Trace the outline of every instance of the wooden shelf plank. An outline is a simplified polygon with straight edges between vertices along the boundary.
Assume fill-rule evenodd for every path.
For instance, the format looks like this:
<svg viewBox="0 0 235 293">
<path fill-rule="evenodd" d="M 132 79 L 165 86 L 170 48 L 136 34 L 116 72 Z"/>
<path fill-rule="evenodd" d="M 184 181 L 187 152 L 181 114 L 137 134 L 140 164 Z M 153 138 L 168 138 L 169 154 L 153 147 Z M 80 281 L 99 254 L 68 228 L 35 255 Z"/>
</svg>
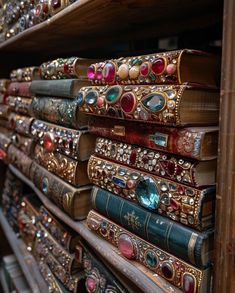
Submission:
<svg viewBox="0 0 235 293">
<path fill-rule="evenodd" d="M 13 166 L 9 165 L 10 170 L 19 178 L 32 188 L 41 200 L 44 205 L 54 214 L 61 220 L 70 227 L 83 237 L 90 245 L 92 247 L 103 257 L 105 261 L 113 266 L 122 274 L 126 277 L 144 292 L 153 293 L 178 293 L 182 291 L 173 286 L 156 274 L 152 272 L 145 267 L 134 261 L 129 261 L 121 256 L 117 248 L 116 248 L 98 236 L 88 229 L 85 221 L 76 222 L 72 220 L 69 216 L 64 213 L 53 203 L 47 198 L 35 187 L 33 183 L 18 170 Z"/>
<path fill-rule="evenodd" d="M 25 244 L 22 240 L 18 238 L 7 221 L 4 215 L 3 214 L 2 210 L 0 210 L 0 223 L 11 247 L 21 267 L 27 281 L 33 293 L 48 292 L 48 287 L 45 282 L 41 275 L 36 262 L 33 256 L 28 252 Z"/>
</svg>

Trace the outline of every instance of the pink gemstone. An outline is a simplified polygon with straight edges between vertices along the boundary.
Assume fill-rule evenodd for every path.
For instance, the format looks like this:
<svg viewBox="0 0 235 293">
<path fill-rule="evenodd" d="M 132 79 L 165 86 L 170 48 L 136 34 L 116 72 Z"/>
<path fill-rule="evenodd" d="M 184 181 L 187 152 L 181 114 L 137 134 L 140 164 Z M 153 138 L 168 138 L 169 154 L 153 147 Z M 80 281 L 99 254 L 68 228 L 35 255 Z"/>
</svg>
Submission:
<svg viewBox="0 0 235 293">
<path fill-rule="evenodd" d="M 195 291 L 195 280 L 193 276 L 189 274 L 185 274 L 183 278 L 183 292 L 186 293 L 194 293 Z"/>
<path fill-rule="evenodd" d="M 178 187 L 178 191 L 180 194 L 184 194 L 185 190 L 186 189 L 182 186 L 180 186 Z"/>
<path fill-rule="evenodd" d="M 143 76 L 148 76 L 150 69 L 149 63 L 147 62 L 145 62 L 141 64 L 140 69 L 140 74 Z"/>
<path fill-rule="evenodd" d="M 106 82 L 111 83 L 113 82 L 115 78 L 115 74 L 116 72 L 115 67 L 113 63 L 106 63 L 103 69 L 103 76 Z"/>
<path fill-rule="evenodd" d="M 69 72 L 69 65 L 65 63 L 64 66 L 64 73 L 68 74 Z"/>
<path fill-rule="evenodd" d="M 55 147 L 55 145 L 53 141 L 53 139 L 54 139 L 52 134 L 48 133 L 44 135 L 43 140 L 43 144 L 44 148 L 48 151 L 53 151 Z"/>
<path fill-rule="evenodd" d="M 102 73 L 102 68 L 98 68 L 96 74 L 96 78 L 97 80 L 101 80 L 103 76 Z"/>
<path fill-rule="evenodd" d="M 131 113 L 134 109 L 136 102 L 134 94 L 130 93 L 127 93 L 123 95 L 120 102 L 120 105 L 122 109 L 125 113 Z"/>
<path fill-rule="evenodd" d="M 135 186 L 135 181 L 130 179 L 130 180 L 127 181 L 127 186 L 130 190 L 131 189 Z"/>
<path fill-rule="evenodd" d="M 166 68 L 166 71 L 168 75 L 173 75 L 175 73 L 176 69 L 176 65 L 174 64 L 168 64 Z"/>
<path fill-rule="evenodd" d="M 96 103 L 98 107 L 102 107 L 104 104 L 104 98 L 102 97 L 98 97 L 97 102 Z"/>
<path fill-rule="evenodd" d="M 86 288 L 89 293 L 95 292 L 97 285 L 96 280 L 93 278 L 88 276 L 86 280 Z"/>
<path fill-rule="evenodd" d="M 129 259 L 134 259 L 135 257 L 135 251 L 133 243 L 130 237 L 126 234 L 121 234 L 118 241 L 118 248 L 119 250 L 123 255 L 124 256 Z"/>
<path fill-rule="evenodd" d="M 0 150 L 0 160 L 4 159 L 6 156 L 6 152 L 1 149 Z"/>
<path fill-rule="evenodd" d="M 157 75 L 159 75 L 163 73 L 165 69 L 165 60 L 162 58 L 158 58 L 154 60 L 152 64 L 152 71 Z"/>
<path fill-rule="evenodd" d="M 41 6 L 39 3 L 36 7 L 36 9 L 35 13 L 36 17 L 39 17 L 41 12 Z"/>
<path fill-rule="evenodd" d="M 135 150 L 133 150 L 130 155 L 130 156 L 129 160 L 131 165 L 135 165 L 137 157 L 137 151 Z"/>
<path fill-rule="evenodd" d="M 171 207 L 175 210 L 178 210 L 180 206 L 180 203 L 174 199 L 172 198 L 171 197 L 171 202 L 170 203 Z"/>
<path fill-rule="evenodd" d="M 92 65 L 88 67 L 87 72 L 87 77 L 90 79 L 94 79 L 95 77 L 96 70 L 95 69 L 94 65 Z"/>
</svg>

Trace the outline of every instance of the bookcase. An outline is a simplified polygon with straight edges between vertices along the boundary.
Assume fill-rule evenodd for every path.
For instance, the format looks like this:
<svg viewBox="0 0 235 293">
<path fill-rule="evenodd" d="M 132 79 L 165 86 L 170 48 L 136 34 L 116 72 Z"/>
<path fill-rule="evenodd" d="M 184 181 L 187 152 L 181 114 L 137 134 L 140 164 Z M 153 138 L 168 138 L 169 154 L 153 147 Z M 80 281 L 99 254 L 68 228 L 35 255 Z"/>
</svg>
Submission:
<svg viewBox="0 0 235 293">
<path fill-rule="evenodd" d="M 49 19 L 0 44 L 0 77 L 7 77 L 12 69 L 32 65 L 39 65 L 43 62 L 57 57 L 76 56 L 92 58 L 105 58 L 154 52 L 166 49 L 184 48 L 188 47 L 222 54 L 221 82 L 220 133 L 217 184 L 215 255 L 215 262 L 213 282 L 213 293 L 234 292 L 235 278 L 235 215 L 232 210 L 235 205 L 235 179 L 234 175 L 235 157 L 235 86 L 234 82 L 235 72 L 235 61 L 233 54 L 235 47 L 235 0 L 218 1 L 204 0 L 168 0 L 164 1 L 154 0 L 78 0 L 73 4 Z M 127 285 L 130 281 L 132 289 L 136 287 L 136 292 L 178 292 L 179 290 L 170 291 L 167 283 L 155 277 L 155 283 L 151 280 L 151 276 L 142 266 L 131 264 L 118 255 L 110 245 L 94 235 L 87 228 L 85 222 L 74 222 L 39 192 L 35 190 L 45 206 L 81 235 L 103 258 L 110 265 L 115 269 L 117 275 L 125 275 Z M 10 167 L 12 171 L 30 186 L 31 182 L 13 167 Z M 1 223 L 5 226 L 4 221 L 0 216 Z M 130 274 L 126 275 L 127 267 Z M 28 274 L 28 278 L 34 277 Z"/>
</svg>

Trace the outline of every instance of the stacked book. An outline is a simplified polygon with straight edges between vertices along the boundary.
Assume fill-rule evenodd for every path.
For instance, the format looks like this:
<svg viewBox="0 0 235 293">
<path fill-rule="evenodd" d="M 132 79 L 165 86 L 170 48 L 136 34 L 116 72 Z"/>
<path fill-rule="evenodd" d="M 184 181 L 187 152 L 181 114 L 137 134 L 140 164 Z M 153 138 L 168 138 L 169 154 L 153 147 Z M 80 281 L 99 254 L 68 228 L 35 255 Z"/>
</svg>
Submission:
<svg viewBox="0 0 235 293">
<path fill-rule="evenodd" d="M 125 258 L 137 261 L 185 292 L 209 292 L 211 267 L 213 248 L 213 232 L 217 146 L 219 101 L 219 92 L 216 86 L 219 79 L 218 61 L 216 57 L 205 53 L 193 50 L 174 51 L 135 57 L 120 58 L 92 64 L 88 69 L 87 74 L 93 85 L 81 88 L 77 97 L 77 102 L 82 113 L 93 116 L 90 122 L 90 131 L 99 136 L 96 141 L 95 154 L 91 156 L 88 165 L 88 176 L 95 185 L 92 191 L 92 211 L 88 214 L 87 223 L 90 229 L 117 247 Z"/>
</svg>

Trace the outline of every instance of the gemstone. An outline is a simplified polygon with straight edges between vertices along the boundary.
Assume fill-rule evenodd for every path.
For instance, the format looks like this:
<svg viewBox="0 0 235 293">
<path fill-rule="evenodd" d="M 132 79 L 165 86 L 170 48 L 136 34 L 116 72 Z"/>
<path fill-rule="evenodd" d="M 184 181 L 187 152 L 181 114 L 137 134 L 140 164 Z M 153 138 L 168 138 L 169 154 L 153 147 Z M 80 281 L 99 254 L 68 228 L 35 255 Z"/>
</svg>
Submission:
<svg viewBox="0 0 235 293">
<path fill-rule="evenodd" d="M 143 109 L 142 108 L 139 114 L 140 118 L 143 120 L 148 120 L 149 118 L 149 113 Z"/>
<path fill-rule="evenodd" d="M 96 101 L 97 106 L 101 108 L 104 104 L 104 98 L 102 97 L 98 97 L 97 102 Z"/>
<path fill-rule="evenodd" d="M 1 149 L 0 150 L 0 160 L 4 159 L 6 156 L 7 155 L 6 152 Z"/>
<path fill-rule="evenodd" d="M 66 62 L 64 65 L 64 71 L 67 75 L 69 72 L 69 66 Z"/>
<path fill-rule="evenodd" d="M 130 79 L 137 79 L 139 75 L 140 71 L 140 66 L 136 65 L 132 67 L 131 67 L 129 71 L 129 75 Z"/>
<path fill-rule="evenodd" d="M 118 248 L 119 250 L 123 255 L 124 256 L 129 259 L 134 259 L 135 257 L 135 250 L 134 245 L 130 237 L 126 234 L 122 234 L 119 236 L 118 243 Z"/>
<path fill-rule="evenodd" d="M 38 4 L 36 7 L 35 16 L 38 17 L 40 16 L 42 8 L 42 5 Z"/>
<path fill-rule="evenodd" d="M 61 1 L 59 0 L 53 0 L 52 3 L 52 7 L 55 9 L 57 9 L 61 7 Z"/>
<path fill-rule="evenodd" d="M 141 75 L 146 77 L 146 75 L 147 77 L 150 71 L 150 64 L 147 62 L 145 62 L 141 64 L 140 69 L 140 73 Z"/>
<path fill-rule="evenodd" d="M 163 204 L 168 206 L 170 203 L 170 199 L 167 193 L 163 194 L 162 193 L 161 200 L 161 201 Z"/>
<path fill-rule="evenodd" d="M 141 205 L 149 209 L 155 209 L 158 207 L 160 200 L 160 198 L 155 181 L 150 177 L 146 176 L 142 177 L 141 178 L 137 184 L 135 191 L 138 200 Z"/>
<path fill-rule="evenodd" d="M 115 78 L 115 71 L 116 71 L 115 67 L 113 63 L 106 63 L 103 69 L 103 76 L 106 82 L 109 83 L 113 82 Z"/>
<path fill-rule="evenodd" d="M 196 290 L 195 285 L 196 287 L 195 277 L 187 273 L 185 275 L 184 273 L 183 280 L 183 292 L 186 293 L 195 293 Z"/>
<path fill-rule="evenodd" d="M 161 268 L 161 270 L 163 274 L 166 279 L 172 279 L 173 275 L 173 268 L 171 264 L 167 262 L 163 262 Z"/>
<path fill-rule="evenodd" d="M 82 92 L 79 92 L 77 96 L 76 97 L 76 102 L 78 106 L 81 106 L 83 104 L 84 100 L 84 96 Z"/>
<path fill-rule="evenodd" d="M 122 97 L 120 103 L 121 108 L 125 113 L 129 113 L 133 112 L 134 109 L 136 104 L 136 99 L 134 94 L 130 92 L 129 93 L 125 93 Z"/>
<path fill-rule="evenodd" d="M 135 185 L 135 181 L 130 179 L 127 181 L 127 185 L 128 189 L 132 189 Z"/>
<path fill-rule="evenodd" d="M 165 96 L 163 94 L 159 93 L 152 93 L 146 97 L 141 101 L 142 103 L 147 109 L 148 110 L 155 113 L 163 109 L 165 105 Z"/>
<path fill-rule="evenodd" d="M 127 64 L 121 64 L 123 65 L 119 66 L 117 73 L 120 78 L 120 79 L 124 79 L 128 78 L 129 72 L 129 68 Z"/>
<path fill-rule="evenodd" d="M 55 149 L 54 138 L 53 134 L 51 133 L 46 133 L 43 138 L 43 146 L 46 150 L 50 152 L 54 150 Z"/>
<path fill-rule="evenodd" d="M 165 92 L 171 100 L 172 99 L 176 96 L 176 91 L 174 90 L 169 90 L 165 91 Z"/>
<path fill-rule="evenodd" d="M 97 80 L 101 80 L 103 77 L 102 72 L 102 68 L 98 68 L 96 72 L 96 78 Z"/>
<path fill-rule="evenodd" d="M 121 95 L 122 91 L 122 90 L 120 86 L 113 86 L 109 88 L 106 93 L 105 97 L 107 102 L 110 103 L 115 103 Z"/>
<path fill-rule="evenodd" d="M 173 75 L 175 73 L 176 69 L 176 65 L 174 64 L 168 64 L 166 68 L 166 71 L 168 75 Z"/>
<path fill-rule="evenodd" d="M 113 183 L 118 186 L 122 188 L 125 188 L 126 186 L 126 182 L 122 179 L 115 176 L 113 176 L 112 179 Z"/>
<path fill-rule="evenodd" d="M 49 183 L 47 178 L 45 176 L 42 180 L 42 191 L 46 194 L 48 191 L 48 187 Z"/>
<path fill-rule="evenodd" d="M 91 105 L 95 104 L 98 98 L 98 93 L 95 91 L 90 91 L 86 94 L 85 99 L 86 103 L 90 105 Z"/>
<path fill-rule="evenodd" d="M 86 280 L 86 288 L 89 293 L 92 293 L 96 291 L 97 284 L 96 280 L 92 277 L 88 276 Z"/>
<path fill-rule="evenodd" d="M 172 197 L 171 199 L 171 203 L 170 203 L 172 208 L 175 210 L 178 210 L 180 206 L 180 203 L 174 199 Z"/>
<path fill-rule="evenodd" d="M 94 65 L 92 65 L 88 67 L 87 72 L 87 77 L 90 79 L 94 79 L 96 74 L 96 70 Z"/>
<path fill-rule="evenodd" d="M 157 266 L 158 262 L 157 256 L 152 251 L 148 251 L 146 254 L 146 262 L 149 266 L 153 268 Z"/>
<path fill-rule="evenodd" d="M 137 150 L 134 149 L 134 151 L 133 149 L 130 155 L 129 160 L 131 165 L 135 165 L 137 157 Z"/>
<path fill-rule="evenodd" d="M 152 70 L 156 75 L 160 75 L 161 74 L 165 71 L 166 63 L 165 65 L 165 60 L 162 58 L 158 58 L 154 60 L 152 64 Z"/>
<path fill-rule="evenodd" d="M 100 226 L 100 231 L 103 236 L 106 236 L 108 231 L 107 230 L 107 223 L 106 222 L 102 222 Z"/>
</svg>

